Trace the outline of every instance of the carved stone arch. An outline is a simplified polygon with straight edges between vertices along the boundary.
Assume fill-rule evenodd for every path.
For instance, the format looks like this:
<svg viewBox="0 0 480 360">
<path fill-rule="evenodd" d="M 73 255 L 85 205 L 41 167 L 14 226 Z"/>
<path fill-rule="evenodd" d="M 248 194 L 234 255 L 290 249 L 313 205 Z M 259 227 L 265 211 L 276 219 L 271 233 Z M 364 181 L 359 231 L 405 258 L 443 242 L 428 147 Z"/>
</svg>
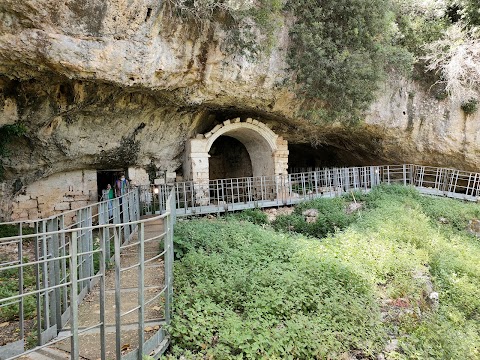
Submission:
<svg viewBox="0 0 480 360">
<path fill-rule="evenodd" d="M 233 137 L 239 141 L 244 145 L 248 152 L 252 163 L 253 176 L 270 176 L 283 174 L 287 174 L 288 162 L 288 142 L 276 134 L 266 125 L 260 121 L 249 118 L 243 122 L 238 118 L 231 120 L 226 120 L 221 124 L 217 125 L 207 133 L 198 135 L 194 138 L 189 140 L 186 147 L 187 155 L 184 174 L 186 174 L 188 179 L 198 183 L 206 183 L 209 179 L 209 152 L 214 142 L 222 135 Z"/>
</svg>

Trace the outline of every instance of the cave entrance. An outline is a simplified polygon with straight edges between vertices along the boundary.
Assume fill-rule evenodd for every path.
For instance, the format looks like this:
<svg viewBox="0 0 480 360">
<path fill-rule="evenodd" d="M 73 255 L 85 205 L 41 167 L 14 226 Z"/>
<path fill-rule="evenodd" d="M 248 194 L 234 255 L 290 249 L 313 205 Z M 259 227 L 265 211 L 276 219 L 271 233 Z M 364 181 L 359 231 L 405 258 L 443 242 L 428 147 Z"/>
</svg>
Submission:
<svg viewBox="0 0 480 360">
<path fill-rule="evenodd" d="M 122 173 L 128 178 L 126 169 L 111 169 L 109 170 L 98 170 L 97 173 L 97 188 L 98 198 L 99 202 L 102 196 L 102 191 L 106 189 L 107 188 L 107 184 L 109 184 L 114 188 L 115 181 L 119 178 Z"/>
<path fill-rule="evenodd" d="M 349 167 L 378 165 L 384 164 L 387 161 L 378 154 L 378 146 L 373 142 L 368 141 L 372 139 L 361 139 L 355 138 L 351 139 L 345 138 L 341 139 L 335 138 L 329 139 L 330 144 L 321 144 L 316 146 L 306 143 L 289 144 L 289 154 L 288 173 L 297 173 L 314 171 L 320 169 L 334 167 Z"/>
<path fill-rule="evenodd" d="M 209 179 L 211 180 L 218 179 L 252 177 L 253 175 L 252 165 L 250 156 L 244 144 L 238 140 L 232 137 L 223 135 L 219 137 L 212 145 L 209 152 Z"/>
<path fill-rule="evenodd" d="M 232 119 L 217 125 L 207 133 L 198 135 L 187 142 L 187 148 L 184 174 L 191 180 L 197 183 L 208 183 L 211 175 L 217 178 L 236 177 L 246 175 L 255 177 L 260 176 L 271 176 L 283 174 L 287 174 L 288 160 L 288 143 L 260 121 L 249 118 L 242 122 L 240 118 Z M 228 158 L 237 159 L 232 163 L 226 164 Z M 247 155 L 250 161 L 250 167 L 248 166 Z"/>
</svg>

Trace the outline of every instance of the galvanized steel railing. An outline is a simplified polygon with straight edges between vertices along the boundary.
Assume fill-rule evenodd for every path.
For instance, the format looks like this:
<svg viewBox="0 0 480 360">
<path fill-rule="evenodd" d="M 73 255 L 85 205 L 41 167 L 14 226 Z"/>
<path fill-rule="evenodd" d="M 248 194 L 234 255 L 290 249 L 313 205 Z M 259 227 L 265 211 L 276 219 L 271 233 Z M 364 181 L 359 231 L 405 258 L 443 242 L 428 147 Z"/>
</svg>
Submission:
<svg viewBox="0 0 480 360">
<path fill-rule="evenodd" d="M 158 197 L 153 197 L 150 203 L 143 205 L 149 211 L 164 211 L 165 198 L 172 188 L 175 192 L 178 216 L 185 216 L 241 210 L 249 208 L 259 208 L 290 205 L 303 201 L 320 197 L 334 197 L 354 190 L 367 191 L 378 184 L 399 184 L 415 186 L 421 193 L 473 201 L 478 201 L 480 194 L 480 173 L 469 172 L 452 169 L 413 165 L 394 165 L 323 169 L 309 172 L 297 173 L 267 177 L 238 178 L 213 180 L 204 183 L 182 182 L 171 184 L 156 186 Z M 143 188 L 142 193 L 151 192 L 151 190 Z"/>
<path fill-rule="evenodd" d="M 140 205 L 138 188 L 120 197 L 68 212 L 42 220 L 0 224 L 5 225 L 15 225 L 18 229 L 18 235 L 0 239 L 0 249 L 16 249 L 16 258 L 5 259 L 0 265 L 0 274 L 8 274 L 18 279 L 18 293 L 0 297 L 0 315 L 18 311 L 18 317 L 14 317 L 7 322 L 3 318 L 3 324 L 18 323 L 14 330 L 17 334 L 10 342 L 0 347 L 0 359 L 13 359 L 63 341 L 70 341 L 71 358 L 79 359 L 80 335 L 96 329 L 100 332 L 99 343 L 101 359 L 106 359 L 106 335 L 109 324 L 105 321 L 105 281 L 107 269 L 112 261 L 115 268 L 115 324 L 116 339 L 115 348 L 116 358 L 141 359 L 143 353 L 154 352 L 165 346 L 165 332 L 160 325 L 149 339 L 145 341 L 145 306 L 155 301 L 162 304 L 164 316 L 155 323 L 162 325 L 169 320 L 172 289 L 173 243 L 173 224 L 175 217 L 170 210 L 175 208 L 173 195 L 168 199 L 164 214 L 140 221 Z M 163 260 L 165 279 L 153 298 L 145 300 L 144 291 L 138 292 L 138 305 L 125 313 L 121 313 L 121 273 L 129 270 L 138 271 L 138 288 L 143 291 L 145 263 L 157 260 Z M 94 289 L 99 292 L 99 322 L 80 330 L 78 323 L 78 305 Z M 123 349 L 119 337 L 122 331 L 122 317 L 138 311 L 138 348 L 127 352 Z M 138 262 L 121 268 L 121 253 L 131 247 L 138 250 Z M 163 250 L 149 259 L 145 252 L 145 247 L 148 242 L 162 243 Z M 145 227 L 158 221 L 165 222 L 165 229 L 153 235 L 146 236 Z M 30 314 L 30 318 L 26 317 L 26 307 Z M 26 285 L 27 276 L 31 283 Z M 36 324 L 32 330 L 32 323 Z"/>
</svg>

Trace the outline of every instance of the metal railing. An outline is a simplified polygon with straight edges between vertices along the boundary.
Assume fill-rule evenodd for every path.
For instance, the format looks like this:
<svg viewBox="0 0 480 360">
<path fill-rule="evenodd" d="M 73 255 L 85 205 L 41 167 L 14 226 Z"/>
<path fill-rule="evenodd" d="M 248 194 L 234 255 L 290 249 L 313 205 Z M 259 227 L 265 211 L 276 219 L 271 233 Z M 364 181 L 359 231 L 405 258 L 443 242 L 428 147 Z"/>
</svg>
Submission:
<svg viewBox="0 0 480 360">
<path fill-rule="evenodd" d="M 0 359 L 11 359 L 47 348 L 55 344 L 69 343 L 71 358 L 78 359 L 83 334 L 100 333 L 98 346 L 102 360 L 107 358 L 107 329 L 112 328 L 115 333 L 115 355 L 117 359 L 142 359 L 142 354 L 159 351 L 166 347 L 166 334 L 162 325 L 169 321 L 173 273 L 173 225 L 175 218 L 170 209 L 175 209 L 174 195 L 167 199 L 165 211 L 162 215 L 140 220 L 139 189 L 134 189 L 121 197 L 67 212 L 42 220 L 5 223 L 0 224 L 14 226 L 18 229 L 17 235 L 0 239 L 0 253 L 3 257 L 0 262 L 0 278 L 5 280 L 9 277 L 17 279 L 17 286 L 0 295 L 0 323 L 9 324 L 8 333 L 17 335 L 9 336 L 9 342 L 0 347 Z M 125 311 L 122 307 L 122 272 L 137 272 L 138 302 L 134 308 Z M 154 261 L 162 262 L 164 276 L 152 298 L 145 298 L 145 265 Z M 121 336 L 123 319 L 134 312 L 138 313 L 136 348 L 131 351 L 122 350 Z M 79 323 L 79 305 L 87 295 L 91 297 L 96 293 L 98 304 L 98 321 L 82 327 Z M 105 302 L 107 273 L 114 266 L 114 279 L 115 314 L 113 322 L 106 318 Z M 164 315 L 149 324 L 158 324 L 158 329 L 145 338 L 145 327 L 148 319 L 144 316 L 146 307 L 151 304 L 160 305 Z M 138 255 L 138 261 L 122 266 L 122 253 L 134 248 Z M 165 229 L 151 232 L 145 230 L 150 224 L 163 223 Z M 153 242 L 156 254 L 147 253 L 144 247 Z M 9 285 L 16 283 L 10 280 Z"/>
<path fill-rule="evenodd" d="M 421 193 L 473 201 L 478 201 L 480 194 L 480 173 L 469 172 L 452 169 L 405 164 L 406 165 L 392 165 L 340 168 L 330 168 L 301 173 L 296 173 L 285 175 L 211 180 L 204 183 L 182 182 L 156 186 L 157 196 L 152 196 L 150 206 L 143 205 L 151 211 L 163 212 L 167 195 L 173 188 L 176 199 L 176 215 L 181 216 L 196 215 L 241 210 L 251 208 L 260 208 L 290 205 L 320 197 L 331 197 L 338 196 L 351 191 L 367 191 L 378 184 L 399 184 L 415 186 Z M 147 188 L 143 188 L 143 192 L 153 192 Z"/>
</svg>

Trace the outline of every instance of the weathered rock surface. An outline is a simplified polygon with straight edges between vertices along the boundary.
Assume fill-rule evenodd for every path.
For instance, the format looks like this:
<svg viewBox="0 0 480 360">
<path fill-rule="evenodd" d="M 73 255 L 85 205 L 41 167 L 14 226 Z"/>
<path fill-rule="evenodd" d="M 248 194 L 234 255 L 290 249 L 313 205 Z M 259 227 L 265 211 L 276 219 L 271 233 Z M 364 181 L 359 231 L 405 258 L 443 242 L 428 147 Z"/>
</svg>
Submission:
<svg viewBox="0 0 480 360">
<path fill-rule="evenodd" d="M 277 44 L 268 55 L 254 59 L 226 51 L 225 33 L 220 25 L 214 23 L 201 28 L 193 24 L 182 23 L 159 0 L 3 0 L 0 5 L 0 126 L 20 121 L 28 125 L 27 133 L 12 146 L 10 159 L 4 162 L 6 179 L 2 186 L 2 197 L 10 197 L 23 186 L 56 173 L 84 169 L 102 169 L 153 164 L 160 169 L 172 172 L 182 165 L 185 139 L 208 130 L 221 121 L 238 116 L 252 116 L 269 124 L 275 133 L 284 137 L 291 144 L 314 144 L 319 152 L 329 151 L 338 165 L 393 163 L 420 163 L 474 170 L 480 169 L 480 114 L 465 116 L 459 105 L 448 100 L 437 100 L 419 84 L 403 79 L 392 78 L 383 85 L 363 124 L 350 128 L 335 124 L 314 125 L 303 119 L 300 111 L 305 100 L 295 95 L 287 67 L 288 28 L 284 25 L 277 33 Z"/>
</svg>

